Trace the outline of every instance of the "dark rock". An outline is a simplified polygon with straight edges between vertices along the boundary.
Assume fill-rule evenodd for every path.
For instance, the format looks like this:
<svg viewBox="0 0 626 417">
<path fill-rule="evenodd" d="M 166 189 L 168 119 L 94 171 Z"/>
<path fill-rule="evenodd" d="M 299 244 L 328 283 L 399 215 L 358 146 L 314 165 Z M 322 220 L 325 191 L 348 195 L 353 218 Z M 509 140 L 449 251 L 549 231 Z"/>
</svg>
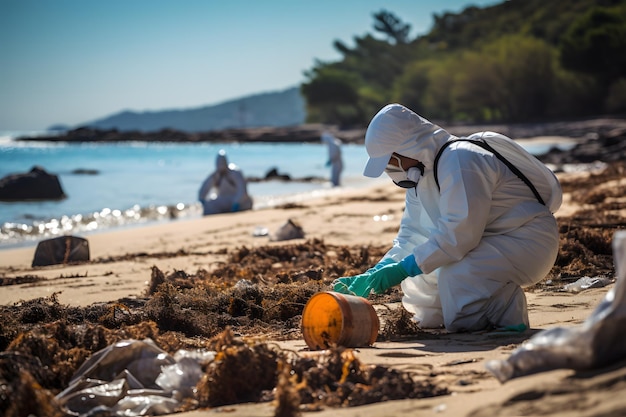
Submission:
<svg viewBox="0 0 626 417">
<path fill-rule="evenodd" d="M 62 188 L 58 177 L 45 171 L 42 167 L 35 166 L 27 173 L 10 174 L 0 180 L 0 201 L 20 201 L 43 200 L 59 200 L 67 197 Z"/>
<path fill-rule="evenodd" d="M 557 166 L 565 164 L 581 164 L 592 163 L 598 161 L 607 163 L 626 160 L 626 128 L 618 128 L 610 131 L 590 136 L 578 143 L 571 149 L 566 151 L 556 148 L 550 149 L 546 154 L 536 156 L 542 161 L 547 164 L 552 164 Z"/>
<path fill-rule="evenodd" d="M 39 242 L 35 252 L 34 258 L 32 262 L 32 267 L 71 263 L 78 262 L 84 262 L 89 261 L 90 257 L 88 241 L 83 238 L 72 236 L 62 236 L 55 238 L 49 239 Z"/>
<path fill-rule="evenodd" d="M 266 173 L 265 178 L 267 180 L 277 179 L 282 180 L 288 181 L 292 179 L 291 178 L 290 175 L 286 174 L 281 174 L 279 173 L 277 168 L 272 168 Z"/>
<path fill-rule="evenodd" d="M 71 171 L 71 173 L 75 175 L 98 175 L 99 173 L 99 171 L 95 169 L 82 168 L 78 168 Z"/>
</svg>

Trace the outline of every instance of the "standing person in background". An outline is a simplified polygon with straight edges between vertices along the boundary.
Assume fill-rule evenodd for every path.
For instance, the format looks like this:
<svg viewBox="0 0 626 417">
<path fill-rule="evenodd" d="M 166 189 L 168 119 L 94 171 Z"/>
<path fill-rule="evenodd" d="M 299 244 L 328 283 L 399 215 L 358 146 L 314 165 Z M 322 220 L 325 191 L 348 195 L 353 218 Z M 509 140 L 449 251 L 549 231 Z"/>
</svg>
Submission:
<svg viewBox="0 0 626 417">
<path fill-rule="evenodd" d="M 341 146 L 342 142 L 337 138 L 327 132 L 323 132 L 321 136 L 321 141 L 327 144 L 328 148 L 328 159 L 326 166 L 331 166 L 331 182 L 333 186 L 340 186 L 340 176 L 343 169 L 343 164 L 341 150 Z"/>
<path fill-rule="evenodd" d="M 248 210 L 252 209 L 252 200 L 247 191 L 247 184 L 242 172 L 235 164 L 228 164 L 225 150 L 220 150 L 216 158 L 216 170 L 205 179 L 199 191 L 198 199 L 203 205 L 203 215 L 233 212 Z"/>
<path fill-rule="evenodd" d="M 368 297 L 372 290 L 379 294 L 396 285 L 400 285 L 404 294 L 402 303 L 422 328 L 437 328 L 443 326 L 449 331 L 474 331 L 493 328 L 504 328 L 521 331 L 529 327 L 526 298 L 522 287 L 536 284 L 549 273 L 557 257 L 559 246 L 559 231 L 554 214 L 562 202 L 561 186 L 552 171 L 510 138 L 493 132 L 480 132 L 459 139 L 400 104 L 389 104 L 375 115 L 366 131 L 365 146 L 369 157 L 363 173 L 368 177 L 378 177 L 386 172 L 395 185 L 406 189 L 404 213 L 392 247 L 375 266 L 357 276 L 339 278 L 332 284 L 335 291 Z"/>
</svg>

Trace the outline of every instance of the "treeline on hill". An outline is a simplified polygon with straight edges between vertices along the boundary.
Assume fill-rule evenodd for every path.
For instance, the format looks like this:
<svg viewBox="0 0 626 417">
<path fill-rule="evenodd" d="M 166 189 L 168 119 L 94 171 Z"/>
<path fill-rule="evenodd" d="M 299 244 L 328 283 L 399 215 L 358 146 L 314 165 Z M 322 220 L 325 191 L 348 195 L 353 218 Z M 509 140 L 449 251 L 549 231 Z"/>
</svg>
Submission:
<svg viewBox="0 0 626 417">
<path fill-rule="evenodd" d="M 307 104 L 308 121 L 335 124 L 342 126 L 365 125 L 380 108 L 389 102 L 399 102 L 430 119 L 465 122 L 516 122 L 545 121 L 603 114 L 618 114 L 626 111 L 626 0 L 580 0 L 558 1 L 532 0 L 510 0 L 486 8 L 470 7 L 457 14 L 434 15 L 434 24 L 430 33 L 413 39 L 409 38 L 410 26 L 391 12 L 384 10 L 374 14 L 374 29 L 383 39 L 368 34 L 354 38 L 354 48 L 336 39 L 333 47 L 343 55 L 338 62 L 318 62 L 305 74 L 306 79 L 301 88 Z"/>
</svg>

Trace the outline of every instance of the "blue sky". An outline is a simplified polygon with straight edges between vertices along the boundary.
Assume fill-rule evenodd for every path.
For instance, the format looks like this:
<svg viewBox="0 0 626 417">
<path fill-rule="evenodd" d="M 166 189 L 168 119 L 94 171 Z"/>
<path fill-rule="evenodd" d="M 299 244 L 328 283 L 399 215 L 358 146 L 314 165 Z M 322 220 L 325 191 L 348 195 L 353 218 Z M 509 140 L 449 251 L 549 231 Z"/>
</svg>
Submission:
<svg viewBox="0 0 626 417">
<path fill-rule="evenodd" d="M 412 26 L 411 37 L 426 33 L 431 27 L 433 13 L 459 12 L 469 5 L 484 6 L 500 3 L 496 0 L 456 1 L 376 0 L 247 0 L 0 0 L 0 131 L 45 129 L 56 123 L 74 126 L 126 110 L 138 111 L 195 108 L 263 92 L 278 91 L 300 84 L 304 79 L 303 72 L 313 67 L 316 60 L 337 61 L 340 57 L 331 44 L 337 39 L 352 47 L 354 37 L 374 32 L 372 14 L 385 8 Z"/>
</svg>

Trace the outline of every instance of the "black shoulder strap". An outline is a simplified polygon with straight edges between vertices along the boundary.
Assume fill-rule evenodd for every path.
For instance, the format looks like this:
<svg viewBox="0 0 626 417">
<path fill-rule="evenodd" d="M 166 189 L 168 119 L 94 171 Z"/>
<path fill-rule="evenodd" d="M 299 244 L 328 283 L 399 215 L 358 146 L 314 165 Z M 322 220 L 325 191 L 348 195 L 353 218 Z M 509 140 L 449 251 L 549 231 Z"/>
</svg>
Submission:
<svg viewBox="0 0 626 417">
<path fill-rule="evenodd" d="M 545 205 L 544 201 L 532 183 L 522 172 L 503 156 L 487 143 L 483 141 L 464 138 L 465 139 L 457 139 L 446 142 L 439 150 L 435 158 L 433 170 L 434 170 L 434 176 L 438 189 L 440 189 L 437 169 L 439 160 L 444 150 L 451 144 L 455 142 L 462 141 L 470 142 L 491 152 L 502 162 L 521 180 L 529 187 L 540 204 Z"/>
</svg>

